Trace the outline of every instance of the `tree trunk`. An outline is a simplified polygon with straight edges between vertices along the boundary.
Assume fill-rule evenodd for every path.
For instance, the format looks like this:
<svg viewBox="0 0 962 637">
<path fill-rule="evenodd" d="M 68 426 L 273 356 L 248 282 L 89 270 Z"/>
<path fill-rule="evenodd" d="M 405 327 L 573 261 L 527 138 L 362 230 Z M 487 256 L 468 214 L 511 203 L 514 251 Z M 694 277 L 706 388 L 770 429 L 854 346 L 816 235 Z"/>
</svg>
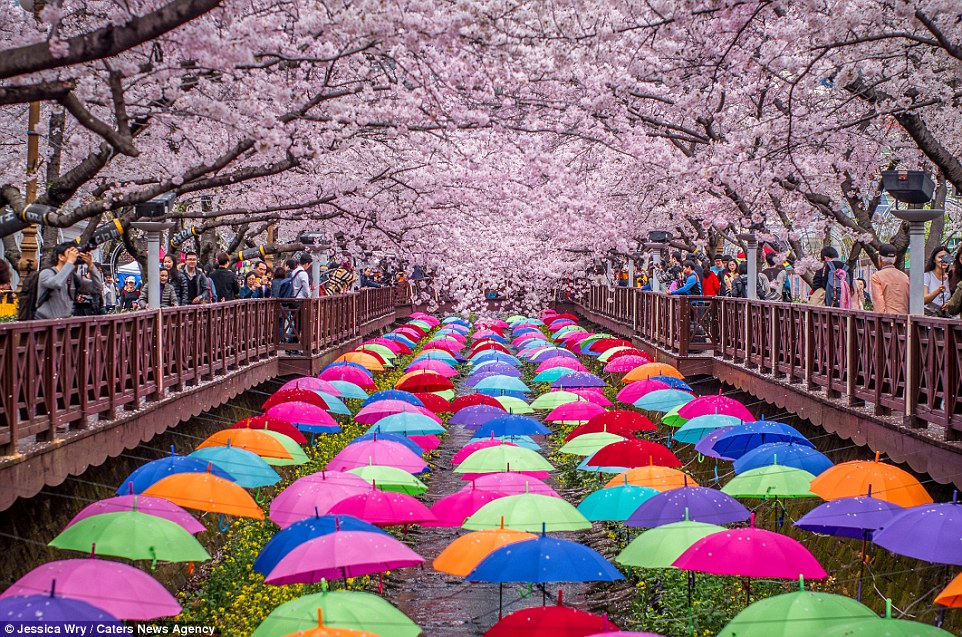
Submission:
<svg viewBox="0 0 962 637">
<path fill-rule="evenodd" d="M 939 246 L 943 244 L 945 225 L 945 216 L 942 215 L 930 222 L 929 229 L 925 244 L 925 255 L 929 255 Z M 943 179 L 939 179 L 938 185 L 936 189 L 932 204 L 932 209 L 944 209 L 947 192 L 947 182 Z"/>
</svg>

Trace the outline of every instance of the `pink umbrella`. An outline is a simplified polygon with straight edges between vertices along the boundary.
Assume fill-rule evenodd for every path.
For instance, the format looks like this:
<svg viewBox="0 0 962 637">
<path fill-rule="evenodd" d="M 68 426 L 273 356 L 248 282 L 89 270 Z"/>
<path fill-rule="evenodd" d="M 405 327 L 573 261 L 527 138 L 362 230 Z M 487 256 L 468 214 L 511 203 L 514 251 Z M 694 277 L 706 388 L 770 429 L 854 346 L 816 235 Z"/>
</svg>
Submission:
<svg viewBox="0 0 962 637">
<path fill-rule="evenodd" d="M 105 499 L 92 503 L 83 509 L 67 524 L 65 529 L 88 517 L 104 513 L 112 513 L 136 510 L 141 513 L 157 516 L 178 524 L 190 533 L 195 534 L 203 531 L 207 528 L 202 524 L 187 511 L 166 499 L 141 495 L 125 495 Z"/>
<path fill-rule="evenodd" d="M 608 407 L 614 405 L 603 393 L 600 388 L 568 388 L 563 390 L 576 394 L 588 400 L 589 402 L 602 407 Z M 555 389 L 551 391 L 561 391 L 561 389 Z"/>
<path fill-rule="evenodd" d="M 640 356 L 627 355 L 610 360 L 604 367 L 604 371 L 610 373 L 626 373 L 637 367 L 652 362 L 648 359 Z"/>
<path fill-rule="evenodd" d="M 354 443 L 344 448 L 333 458 L 329 461 L 326 467 L 327 471 L 347 471 L 351 469 L 368 466 L 372 464 L 395 467 L 413 474 L 419 473 L 427 469 L 427 465 L 422 458 L 416 455 L 406 447 L 399 443 L 385 440 L 373 439 Z"/>
<path fill-rule="evenodd" d="M 664 637 L 660 634 L 648 632 L 622 631 L 615 631 L 611 632 L 596 633 L 586 637 Z"/>
<path fill-rule="evenodd" d="M 342 396 L 337 387 L 327 381 L 313 377 L 300 377 L 291 380 L 282 385 L 279 391 L 290 389 L 305 389 L 315 391 L 320 391 L 338 397 Z"/>
<path fill-rule="evenodd" d="M 432 360 L 419 360 L 408 367 L 405 371 L 412 371 L 423 370 L 437 373 L 447 378 L 452 378 L 458 375 L 458 372 L 442 361 L 430 359 Z"/>
<path fill-rule="evenodd" d="M 605 413 L 606 410 L 600 406 L 590 402 L 571 402 L 559 406 L 552 410 L 543 420 L 550 422 L 586 422 L 595 416 Z"/>
<path fill-rule="evenodd" d="M 493 438 L 472 442 L 467 444 L 454 455 L 451 461 L 452 466 L 457 466 L 473 453 L 476 451 L 489 447 L 505 445 L 508 446 L 517 446 L 516 444 L 495 439 Z"/>
<path fill-rule="evenodd" d="M 427 408 L 414 405 L 403 401 L 390 399 L 392 400 L 382 400 L 371 403 L 361 409 L 355 416 L 355 421 L 364 424 L 373 424 L 382 418 L 399 413 L 416 413 L 424 415 L 428 417 L 438 424 L 442 423 L 441 418 Z"/>
<path fill-rule="evenodd" d="M 411 351 L 402 344 L 394 340 L 381 338 L 376 338 L 367 340 L 362 344 L 378 344 L 388 348 L 392 353 L 397 354 L 408 353 Z"/>
<path fill-rule="evenodd" d="M 409 327 L 402 327 L 394 330 L 394 333 L 400 335 L 407 337 L 411 341 L 417 342 L 421 339 L 423 335 L 417 330 Z"/>
<path fill-rule="evenodd" d="M 318 515 L 326 514 L 331 507 L 345 498 L 367 492 L 370 488 L 370 484 L 360 476 L 348 473 L 335 471 L 313 473 L 298 479 L 272 499 L 269 518 L 282 529 L 298 521 Z"/>
<path fill-rule="evenodd" d="M 425 451 L 431 451 L 438 448 L 440 445 L 440 439 L 435 435 L 413 435 L 408 437 L 409 439 L 420 447 Z"/>
<path fill-rule="evenodd" d="M 747 422 L 755 421 L 755 417 L 742 403 L 719 393 L 718 395 L 710 395 L 697 397 L 679 409 L 678 415 L 687 420 L 703 415 L 720 414 L 732 416 Z"/>
<path fill-rule="evenodd" d="M 566 356 L 555 356 L 546 359 L 539 364 L 536 370 L 539 373 L 548 369 L 561 367 L 578 371 L 587 371 L 582 363 L 576 359 Z"/>
<path fill-rule="evenodd" d="M 406 494 L 378 490 L 375 486 L 365 493 L 346 498 L 330 509 L 330 514 L 351 515 L 375 525 L 382 526 L 406 525 L 414 523 L 436 521 L 436 517 L 426 506 L 416 499 Z"/>
<path fill-rule="evenodd" d="M 512 472 L 506 473 L 489 474 L 475 479 L 472 483 L 477 489 L 490 490 L 505 493 L 509 495 L 517 495 L 528 493 L 560 497 L 552 488 L 539 479 Z"/>
<path fill-rule="evenodd" d="M 375 390 L 376 386 L 372 379 L 365 373 L 358 368 L 347 365 L 340 365 L 333 367 L 328 367 L 319 374 L 320 379 L 329 381 L 334 380 L 343 380 L 354 384 L 366 390 Z"/>
<path fill-rule="evenodd" d="M 616 398 L 618 401 L 626 404 L 632 404 L 646 394 L 656 390 L 671 389 L 671 386 L 661 381 L 647 379 L 628 384 L 617 393 Z"/>
<path fill-rule="evenodd" d="M 414 312 L 409 315 L 410 319 L 415 319 L 420 320 L 427 323 L 433 327 L 437 327 L 442 322 L 433 315 L 421 312 Z"/>
<path fill-rule="evenodd" d="M 461 527 L 465 520 L 476 512 L 487 503 L 502 497 L 507 497 L 508 494 L 497 491 L 478 488 L 475 483 L 466 486 L 460 490 L 437 501 L 431 509 L 432 513 L 436 516 L 437 521 L 424 523 L 423 526 L 455 528 Z"/>
<path fill-rule="evenodd" d="M 324 579 L 344 579 L 423 564 L 424 559 L 401 542 L 387 534 L 379 532 L 349 531 L 336 531 L 329 534 L 314 538 L 296 546 L 277 563 L 265 579 L 265 583 L 276 585 L 317 583 Z"/>
<path fill-rule="evenodd" d="M 265 411 L 265 415 L 287 421 L 297 425 L 307 425 L 331 427 L 338 427 L 337 422 L 323 409 L 305 402 L 295 401 L 278 404 Z"/>
<path fill-rule="evenodd" d="M 513 472 L 525 477 L 541 480 L 545 480 L 551 477 L 549 472 L 545 471 L 520 471 L 516 472 Z M 467 481 L 473 481 L 490 474 L 482 473 L 466 473 L 461 475 L 461 479 Z"/>
<path fill-rule="evenodd" d="M 443 338 L 437 340 L 431 341 L 431 346 L 436 349 L 441 349 L 452 353 L 460 351 L 465 346 L 456 340 Z"/>
<path fill-rule="evenodd" d="M 811 553 L 799 542 L 782 534 L 755 528 L 753 513 L 750 527 L 727 530 L 709 535 L 696 542 L 674 561 L 673 566 L 683 570 L 696 571 L 722 575 L 758 578 L 798 579 L 801 575 L 807 579 L 822 579 L 829 576 Z"/>
<path fill-rule="evenodd" d="M 54 561 L 43 564 L 27 573 L 0 595 L 0 599 L 13 596 L 48 595 L 53 591 L 60 596 L 86 602 L 120 619 L 133 620 L 147 620 L 178 615 L 182 609 L 173 596 L 155 579 L 143 571 L 122 563 L 92 558 L 88 558 Z"/>
</svg>

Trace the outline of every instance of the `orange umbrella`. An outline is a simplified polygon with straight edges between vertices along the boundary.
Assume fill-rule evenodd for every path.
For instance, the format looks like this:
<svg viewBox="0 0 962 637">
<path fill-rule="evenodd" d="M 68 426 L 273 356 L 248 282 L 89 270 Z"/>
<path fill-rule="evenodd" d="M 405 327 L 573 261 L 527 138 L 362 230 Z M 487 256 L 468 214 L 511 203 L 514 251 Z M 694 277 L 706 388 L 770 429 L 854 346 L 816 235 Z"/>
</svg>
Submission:
<svg viewBox="0 0 962 637">
<path fill-rule="evenodd" d="M 691 476 L 679 470 L 655 465 L 650 465 L 631 469 L 615 476 L 606 484 L 604 488 L 621 486 L 627 484 L 649 487 L 663 492 L 678 488 L 699 486 Z"/>
<path fill-rule="evenodd" d="M 536 538 L 538 536 L 527 532 L 504 528 L 504 520 L 502 516 L 500 528 L 483 530 L 472 532 L 457 538 L 444 549 L 432 563 L 435 570 L 461 577 L 465 577 L 483 560 L 496 550 L 509 544 Z"/>
<path fill-rule="evenodd" d="M 838 464 L 825 471 L 810 483 L 810 491 L 827 501 L 846 497 L 867 496 L 870 492 L 872 496 L 906 508 L 926 504 L 930 504 L 934 501 L 916 478 L 907 472 L 895 466 L 879 462 L 880 453 L 876 453 L 875 461 L 851 461 Z"/>
<path fill-rule="evenodd" d="M 380 637 L 373 633 L 352 629 L 327 626 L 323 625 L 323 614 L 322 609 L 318 608 L 318 625 L 316 627 L 289 634 L 283 637 Z"/>
<path fill-rule="evenodd" d="M 374 353 L 370 352 L 353 351 L 345 354 L 335 360 L 334 362 L 353 362 L 361 365 L 370 371 L 384 371 L 383 360 Z"/>
<path fill-rule="evenodd" d="M 939 593 L 935 600 L 937 604 L 953 608 L 962 608 L 962 573 L 952 580 L 946 588 Z"/>
<path fill-rule="evenodd" d="M 258 519 L 264 519 L 264 512 L 244 489 L 232 482 L 216 476 L 209 473 L 181 473 L 168 476 L 151 485 L 143 494 L 166 499 L 184 508 Z"/>
<path fill-rule="evenodd" d="M 657 376 L 667 376 L 682 379 L 685 377 L 673 366 L 665 363 L 648 363 L 637 367 L 628 372 L 622 379 L 622 382 L 626 384 L 637 381 L 644 380 Z"/>
<path fill-rule="evenodd" d="M 290 452 L 274 437 L 262 430 L 244 429 L 235 429 L 231 428 L 219 431 L 213 434 L 197 446 L 197 448 L 231 446 L 249 451 L 261 457 L 285 459 L 292 459 Z"/>
</svg>

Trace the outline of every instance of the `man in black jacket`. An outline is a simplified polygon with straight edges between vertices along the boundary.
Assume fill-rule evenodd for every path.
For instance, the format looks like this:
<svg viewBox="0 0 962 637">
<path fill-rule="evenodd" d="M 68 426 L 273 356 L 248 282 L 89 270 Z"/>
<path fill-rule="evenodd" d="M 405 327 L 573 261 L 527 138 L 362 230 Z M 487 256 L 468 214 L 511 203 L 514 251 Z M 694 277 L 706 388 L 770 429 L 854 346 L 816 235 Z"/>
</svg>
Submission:
<svg viewBox="0 0 962 637">
<path fill-rule="evenodd" d="M 215 289 L 220 301 L 232 301 L 238 298 L 240 290 L 236 277 L 228 266 L 230 260 L 229 256 L 226 252 L 222 251 L 217 254 L 217 268 L 210 274 L 210 278 L 213 280 Z"/>
</svg>

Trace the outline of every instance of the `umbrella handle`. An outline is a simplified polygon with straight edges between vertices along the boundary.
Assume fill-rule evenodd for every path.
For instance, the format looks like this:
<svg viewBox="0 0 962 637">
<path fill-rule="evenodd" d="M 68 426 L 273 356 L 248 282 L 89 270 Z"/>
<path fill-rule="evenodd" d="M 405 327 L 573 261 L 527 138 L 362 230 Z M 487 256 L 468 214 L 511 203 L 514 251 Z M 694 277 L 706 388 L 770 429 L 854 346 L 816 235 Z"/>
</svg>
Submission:
<svg viewBox="0 0 962 637">
<path fill-rule="evenodd" d="M 527 599 L 532 595 L 533 591 L 533 584 L 529 583 L 526 586 L 522 585 L 519 590 L 519 594 L 522 599 Z"/>
<path fill-rule="evenodd" d="M 218 529 L 222 532 L 226 532 L 229 528 L 230 523 L 229 522 L 224 514 L 220 514 L 218 521 Z"/>
<path fill-rule="evenodd" d="M 258 504 L 263 505 L 268 501 L 265 495 L 261 493 L 261 488 L 259 487 L 255 490 L 254 499 Z"/>
</svg>

